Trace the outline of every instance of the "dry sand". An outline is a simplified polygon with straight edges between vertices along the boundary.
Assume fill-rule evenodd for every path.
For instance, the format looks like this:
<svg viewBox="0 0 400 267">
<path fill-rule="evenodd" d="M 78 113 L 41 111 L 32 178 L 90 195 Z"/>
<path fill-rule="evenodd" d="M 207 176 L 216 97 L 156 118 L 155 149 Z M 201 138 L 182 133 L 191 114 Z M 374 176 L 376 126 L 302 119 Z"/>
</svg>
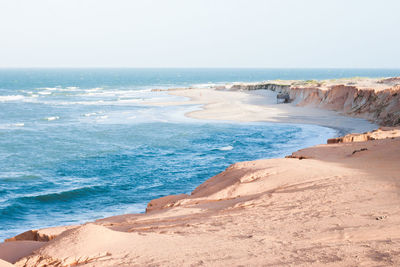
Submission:
<svg viewBox="0 0 400 267">
<path fill-rule="evenodd" d="M 199 186 L 190 196 L 174 201 L 162 199 L 153 202 L 159 208 L 145 214 L 135 214 L 111 217 L 68 230 L 49 242 L 43 242 L 43 246 L 32 255 L 17 262 L 17 266 L 39 266 L 45 264 L 65 266 L 78 263 L 82 266 L 283 266 L 398 266 L 400 262 L 400 176 L 399 156 L 400 137 L 379 140 L 316 146 L 294 153 L 292 158 L 251 161 L 234 164 L 225 171 Z"/>
<path fill-rule="evenodd" d="M 311 107 L 299 107 L 292 104 L 276 104 L 276 93 L 268 90 L 242 91 L 220 90 L 213 88 L 193 88 L 189 89 L 170 90 L 168 94 L 179 96 L 187 97 L 188 100 L 177 102 L 169 102 L 147 103 L 149 105 L 156 105 L 160 106 L 173 105 L 202 105 L 199 110 L 187 113 L 187 116 L 198 119 L 250 122 L 258 121 L 308 124 L 314 124 L 338 129 L 343 134 L 354 132 L 362 133 L 377 128 L 378 126 L 363 119 L 353 118 L 345 116 L 333 111 L 320 109 Z"/>
<path fill-rule="evenodd" d="M 360 142 L 350 142 L 316 146 L 293 153 L 290 158 L 264 160 L 236 163 L 223 172 L 202 184 L 189 195 L 172 196 L 150 201 L 147 214 L 134 214 L 110 217 L 63 231 L 60 227 L 24 235 L 54 238 L 50 242 L 28 241 L 14 241 L 0 244 L 0 258 L 14 262 L 19 266 L 210 266 L 400 266 L 400 129 L 392 129 L 371 135 L 379 139 Z M 345 118 L 334 113 L 284 105 L 265 104 L 266 97 L 242 92 L 228 92 L 209 89 L 173 91 L 177 95 L 191 97 L 191 104 L 206 104 L 205 109 L 193 112 L 189 115 L 196 118 L 248 121 L 273 121 L 318 123 L 318 116 L 329 120 L 325 125 L 361 132 L 372 126 L 364 121 Z"/>
<path fill-rule="evenodd" d="M 359 77 L 353 77 L 349 78 L 330 79 L 322 80 L 276 80 L 268 81 L 266 82 L 281 85 L 290 85 L 296 87 L 308 88 L 313 87 L 317 87 L 323 90 L 329 90 L 331 87 L 339 85 L 350 86 L 354 86 L 360 89 L 371 89 L 377 92 L 380 91 L 393 88 L 394 87 L 400 85 L 400 77 L 379 78 Z M 252 85 L 259 84 L 259 82 L 254 83 L 244 83 L 246 85 Z M 243 83 L 233 83 L 232 85 L 239 85 Z"/>
</svg>

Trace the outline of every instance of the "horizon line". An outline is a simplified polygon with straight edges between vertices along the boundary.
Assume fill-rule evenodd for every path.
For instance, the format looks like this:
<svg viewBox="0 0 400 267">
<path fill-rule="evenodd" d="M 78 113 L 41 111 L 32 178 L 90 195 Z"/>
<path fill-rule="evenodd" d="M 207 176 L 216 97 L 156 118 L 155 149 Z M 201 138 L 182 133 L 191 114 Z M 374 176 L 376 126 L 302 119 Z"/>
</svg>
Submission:
<svg viewBox="0 0 400 267">
<path fill-rule="evenodd" d="M 400 66 L 398 67 L 131 67 L 117 66 L 119 67 L 113 66 L 48 66 L 44 67 L 34 66 L 24 66 L 18 67 L 12 66 L 8 67 L 4 66 L 0 66 L 0 69 L 366 69 L 364 70 L 373 69 L 375 70 L 378 69 L 386 70 L 390 69 L 395 70 L 400 70 Z"/>
</svg>

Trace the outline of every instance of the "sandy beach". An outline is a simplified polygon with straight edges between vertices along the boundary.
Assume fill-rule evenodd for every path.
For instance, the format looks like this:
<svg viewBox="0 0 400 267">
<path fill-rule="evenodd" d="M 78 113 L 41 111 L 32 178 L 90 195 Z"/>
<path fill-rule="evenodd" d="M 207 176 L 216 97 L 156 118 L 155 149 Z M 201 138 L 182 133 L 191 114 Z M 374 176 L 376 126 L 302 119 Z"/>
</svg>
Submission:
<svg viewBox="0 0 400 267">
<path fill-rule="evenodd" d="M 234 164 L 224 172 L 210 179 L 193 191 L 190 196 L 185 195 L 173 196 L 151 202 L 147 213 L 117 216 L 108 218 L 67 230 L 48 242 L 28 241 L 7 242 L 0 245 L 0 252 L 12 251 L 12 260 L 29 254 L 40 246 L 32 255 L 17 261 L 16 266 L 41 266 L 45 264 L 67 266 L 77 264 L 81 266 L 232 266 L 347 266 L 400 265 L 400 234 L 398 227 L 400 220 L 400 209 L 398 151 L 400 144 L 399 131 L 397 137 L 372 141 L 322 145 L 298 151 L 290 158 L 252 161 Z M 45 236 L 51 233 L 51 228 L 37 234 Z M 26 249 L 15 249 L 15 245 Z"/>
<path fill-rule="evenodd" d="M 371 1 L 219 0 L 184 1 L 76 0 L 0 0 L 0 267 L 303 267 L 400 267 L 400 0 Z"/>
<path fill-rule="evenodd" d="M 377 131 L 335 139 L 326 144 L 300 150 L 285 158 L 252 161 L 233 164 L 224 171 L 201 184 L 189 195 L 183 194 L 155 199 L 149 203 L 145 214 L 130 214 L 111 217 L 77 226 L 61 227 L 29 231 L 0 244 L 0 258 L 19 266 L 235 266 L 400 266 L 400 232 L 398 226 L 400 222 L 400 152 L 400 129 L 396 127 L 386 127 Z M 248 91 L 212 88 L 170 90 L 170 94 L 187 97 L 188 101 L 177 102 L 147 103 L 153 105 L 202 105 L 200 109 L 186 115 L 192 118 L 237 121 L 261 121 L 316 124 L 337 129 L 342 133 L 370 131 L 379 126 L 363 119 L 343 116 L 340 111 L 301 104 L 300 99 L 291 104 L 276 104 L 276 92 L 265 90 Z"/>
<path fill-rule="evenodd" d="M 188 101 L 172 102 L 146 103 L 146 104 L 163 106 L 168 105 L 201 105 L 199 110 L 187 113 L 187 116 L 198 119 L 217 120 L 247 122 L 253 122 L 257 121 L 286 123 L 313 124 L 337 129 L 341 135 L 352 132 L 362 133 L 377 128 L 378 126 L 363 119 L 351 118 L 334 111 L 321 109 L 307 106 L 298 106 L 291 104 L 277 104 L 276 97 L 277 93 L 267 90 L 241 91 L 223 90 L 212 88 L 190 88 L 185 89 L 167 91 L 169 94 L 188 98 Z"/>
</svg>

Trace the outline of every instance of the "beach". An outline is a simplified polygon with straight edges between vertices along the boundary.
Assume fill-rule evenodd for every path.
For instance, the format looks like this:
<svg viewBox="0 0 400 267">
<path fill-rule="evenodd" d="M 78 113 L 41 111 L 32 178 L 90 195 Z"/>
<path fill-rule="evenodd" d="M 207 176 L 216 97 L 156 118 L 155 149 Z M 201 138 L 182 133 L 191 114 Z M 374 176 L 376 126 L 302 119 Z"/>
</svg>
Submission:
<svg viewBox="0 0 400 267">
<path fill-rule="evenodd" d="M 148 204 L 146 213 L 114 216 L 80 225 L 33 230 L 12 238 L 0 244 L 0 258 L 19 266 L 57 265 L 62 266 L 234 266 L 342 266 L 400 265 L 400 232 L 397 227 L 400 221 L 399 165 L 400 129 L 394 124 L 371 133 L 382 124 L 382 110 L 377 115 L 374 110 L 359 109 L 359 95 L 385 92 L 387 103 L 396 103 L 398 87 L 388 83 L 371 91 L 371 83 L 362 80 L 358 88 L 354 81 L 340 81 L 336 84 L 312 85 L 292 85 L 288 90 L 285 81 L 272 83 L 279 86 L 278 90 L 253 89 L 258 86 L 265 87 L 271 83 L 231 85 L 211 88 L 191 88 L 168 90 L 169 94 L 188 98 L 181 101 L 146 102 L 147 106 L 167 106 L 194 105 L 198 109 L 185 115 L 197 119 L 244 122 L 267 122 L 313 124 L 336 129 L 340 135 L 355 133 L 360 134 L 330 140 L 330 144 L 322 144 L 294 152 L 285 158 L 265 159 L 236 163 L 200 185 L 190 194 L 173 195 L 153 200 Z M 277 104 L 276 95 L 286 89 L 294 101 L 288 104 Z M 393 114 L 399 110 L 399 106 L 392 104 L 386 107 Z M 349 92 L 343 97 L 342 91 Z"/>
<path fill-rule="evenodd" d="M 220 90 L 213 88 L 199 88 L 168 91 L 171 95 L 187 97 L 190 101 L 151 103 L 147 103 L 150 105 L 157 105 L 161 106 L 172 105 L 201 105 L 200 109 L 186 114 L 186 115 L 193 118 L 200 119 L 245 122 L 254 122 L 258 121 L 281 123 L 313 124 L 336 129 L 340 134 L 344 134 L 354 132 L 362 133 L 377 128 L 378 126 L 363 119 L 359 119 L 347 117 L 330 110 L 325 110 L 318 108 L 305 106 L 301 107 L 289 104 L 277 104 L 276 99 L 277 93 L 267 90 L 242 91 Z"/>
<path fill-rule="evenodd" d="M 215 0 L 190 1 L 24 0 L 0 2 L 0 149 L 0 267 L 181 267 L 288 267 L 363 267 L 400 266 L 400 33 L 400 0 L 373 1 Z"/>
</svg>

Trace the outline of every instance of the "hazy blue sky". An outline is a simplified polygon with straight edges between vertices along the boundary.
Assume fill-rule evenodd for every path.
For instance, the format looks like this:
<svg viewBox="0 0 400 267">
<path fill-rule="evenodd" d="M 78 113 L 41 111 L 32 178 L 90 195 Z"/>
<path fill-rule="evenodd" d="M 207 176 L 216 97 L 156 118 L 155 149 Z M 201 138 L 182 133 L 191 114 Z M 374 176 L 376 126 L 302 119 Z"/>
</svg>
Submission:
<svg viewBox="0 0 400 267">
<path fill-rule="evenodd" d="M 400 67 L 400 0 L 191 0 L 139 0 L 0 0 L 0 67 L 145 67 L 387 67 Z"/>
</svg>

